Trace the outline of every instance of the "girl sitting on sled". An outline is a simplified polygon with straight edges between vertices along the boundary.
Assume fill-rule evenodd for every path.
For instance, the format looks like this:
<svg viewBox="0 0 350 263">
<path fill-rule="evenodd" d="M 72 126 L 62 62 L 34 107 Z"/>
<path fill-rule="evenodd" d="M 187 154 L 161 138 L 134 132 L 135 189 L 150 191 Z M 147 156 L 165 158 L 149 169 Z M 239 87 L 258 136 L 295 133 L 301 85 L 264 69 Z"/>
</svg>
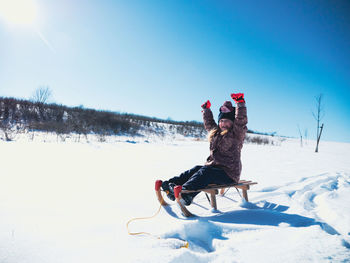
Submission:
<svg viewBox="0 0 350 263">
<path fill-rule="evenodd" d="M 239 182 L 242 167 L 241 162 L 241 150 L 243 146 L 243 142 L 247 131 L 247 112 L 243 93 L 231 94 L 231 96 L 235 102 L 237 107 L 233 107 L 231 102 L 226 100 L 220 108 L 217 125 L 214 119 L 210 108 L 211 104 L 209 100 L 202 105 L 204 126 L 209 133 L 210 151 L 210 155 L 204 165 L 199 165 L 180 174 L 180 175 L 163 182 L 161 186 L 163 190 L 167 193 L 168 198 L 174 201 L 174 187 L 181 184 L 183 190 L 195 190 L 202 189 L 211 184 L 230 184 Z M 190 205 L 193 199 L 199 192 L 194 192 L 181 195 L 181 203 L 187 206 Z"/>
</svg>

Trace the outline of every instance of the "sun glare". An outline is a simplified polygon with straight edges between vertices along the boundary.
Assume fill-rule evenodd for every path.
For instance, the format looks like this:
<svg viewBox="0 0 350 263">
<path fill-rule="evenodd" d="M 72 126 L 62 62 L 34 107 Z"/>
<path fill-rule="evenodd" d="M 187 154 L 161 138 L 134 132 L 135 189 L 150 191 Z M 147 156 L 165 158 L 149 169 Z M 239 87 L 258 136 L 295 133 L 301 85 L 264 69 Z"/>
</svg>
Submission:
<svg viewBox="0 0 350 263">
<path fill-rule="evenodd" d="M 35 24 L 37 16 L 38 8 L 36 2 L 33 0 L 0 0 L 0 18 L 4 19 L 8 23 L 18 25 L 23 25 L 30 26 Z"/>
</svg>

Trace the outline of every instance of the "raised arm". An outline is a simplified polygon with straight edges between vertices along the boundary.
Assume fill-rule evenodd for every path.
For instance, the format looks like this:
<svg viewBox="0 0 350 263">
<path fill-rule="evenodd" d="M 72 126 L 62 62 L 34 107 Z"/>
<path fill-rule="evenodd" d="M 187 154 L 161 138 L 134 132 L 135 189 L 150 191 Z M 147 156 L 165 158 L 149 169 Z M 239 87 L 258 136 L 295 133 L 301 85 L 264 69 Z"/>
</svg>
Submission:
<svg viewBox="0 0 350 263">
<path fill-rule="evenodd" d="M 213 117 L 213 116 L 212 112 L 210 108 L 211 104 L 209 100 L 203 104 L 202 104 L 201 108 L 202 106 L 203 112 L 202 110 L 203 116 L 203 120 L 205 129 L 208 131 L 213 130 L 211 129 L 217 128 L 217 125 Z"/>
<path fill-rule="evenodd" d="M 246 126 L 248 122 L 247 115 L 247 111 L 244 98 L 244 94 L 242 93 L 238 93 L 236 94 L 231 94 L 232 99 L 236 102 L 237 107 L 236 108 L 235 117 L 234 128 L 233 128 L 236 135 L 243 141 L 245 137 L 247 130 L 247 126 Z"/>
</svg>

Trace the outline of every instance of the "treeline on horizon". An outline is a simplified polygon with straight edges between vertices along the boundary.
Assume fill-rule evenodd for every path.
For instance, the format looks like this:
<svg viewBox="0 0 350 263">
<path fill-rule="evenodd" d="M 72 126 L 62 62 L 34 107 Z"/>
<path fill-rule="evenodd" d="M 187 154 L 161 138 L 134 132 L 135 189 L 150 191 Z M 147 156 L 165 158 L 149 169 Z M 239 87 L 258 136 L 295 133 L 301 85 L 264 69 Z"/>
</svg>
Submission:
<svg viewBox="0 0 350 263">
<path fill-rule="evenodd" d="M 20 131 L 35 131 L 52 132 L 58 135 L 74 133 L 80 136 L 81 135 L 95 134 L 104 136 L 109 135 L 118 135 L 141 136 L 145 130 L 150 133 L 155 133 L 160 136 L 167 134 L 163 126 L 158 124 L 168 124 L 168 129 L 175 133 L 200 139 L 205 138 L 207 134 L 202 122 L 192 121 L 175 121 L 168 119 L 167 120 L 151 117 L 126 113 L 121 113 L 102 110 L 89 109 L 81 106 L 77 107 L 70 107 L 53 103 L 45 103 L 28 100 L 4 97 L 0 97 L 0 129 L 5 135 L 5 140 L 11 140 L 11 133 Z M 271 135 L 275 134 L 259 133 L 248 130 L 248 133 Z M 246 138 L 247 143 L 252 139 Z"/>
<path fill-rule="evenodd" d="M 164 123 L 169 124 L 170 129 L 176 129 L 176 132 L 185 136 L 197 136 L 201 137 L 205 136 L 205 131 L 202 123 L 194 121 L 180 121 L 166 120 L 150 117 L 126 113 L 121 113 L 101 110 L 89 109 L 82 107 L 70 107 L 62 105 L 37 102 L 14 98 L 0 97 L 0 127 L 5 133 L 15 126 L 18 129 L 25 129 L 29 131 L 35 131 L 54 132 L 58 134 L 63 134 L 74 133 L 84 135 L 90 134 L 117 135 L 130 135 L 135 136 L 140 135 L 141 129 L 148 129 L 155 132 L 164 133 L 158 124 Z"/>
</svg>

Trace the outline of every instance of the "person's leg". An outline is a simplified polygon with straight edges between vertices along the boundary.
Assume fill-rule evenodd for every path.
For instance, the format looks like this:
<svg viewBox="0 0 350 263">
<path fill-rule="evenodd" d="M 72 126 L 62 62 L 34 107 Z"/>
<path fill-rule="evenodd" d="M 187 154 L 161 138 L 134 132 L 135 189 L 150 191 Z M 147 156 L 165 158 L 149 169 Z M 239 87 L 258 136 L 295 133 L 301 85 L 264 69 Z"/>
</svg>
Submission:
<svg viewBox="0 0 350 263">
<path fill-rule="evenodd" d="M 163 181 L 162 185 L 162 189 L 166 192 L 169 199 L 174 201 L 175 200 L 174 193 L 173 194 L 175 185 L 182 185 L 187 182 L 190 177 L 204 166 L 196 166 L 182 173 L 178 176 L 176 176 L 166 181 Z"/>
<path fill-rule="evenodd" d="M 191 177 L 193 175 L 200 170 L 203 166 L 198 165 L 182 173 L 178 176 L 176 176 L 168 180 L 169 183 L 174 183 L 176 185 L 182 185 L 186 183 Z"/>
<path fill-rule="evenodd" d="M 211 166 L 204 166 L 201 168 L 188 179 L 186 183 L 183 184 L 183 188 L 185 188 L 188 190 L 195 190 L 204 188 L 210 184 L 224 184 L 233 183 L 233 180 L 225 173 L 223 169 Z"/>
<path fill-rule="evenodd" d="M 210 184 L 227 184 L 235 182 L 222 170 L 222 169 L 210 166 L 204 166 L 200 169 L 194 174 L 191 177 L 184 185 L 183 183 L 183 189 L 188 190 L 196 190 L 205 188 Z M 195 193 L 184 194 L 182 195 L 185 200 L 187 195 L 189 196 L 193 199 L 199 192 L 193 192 Z"/>
</svg>

